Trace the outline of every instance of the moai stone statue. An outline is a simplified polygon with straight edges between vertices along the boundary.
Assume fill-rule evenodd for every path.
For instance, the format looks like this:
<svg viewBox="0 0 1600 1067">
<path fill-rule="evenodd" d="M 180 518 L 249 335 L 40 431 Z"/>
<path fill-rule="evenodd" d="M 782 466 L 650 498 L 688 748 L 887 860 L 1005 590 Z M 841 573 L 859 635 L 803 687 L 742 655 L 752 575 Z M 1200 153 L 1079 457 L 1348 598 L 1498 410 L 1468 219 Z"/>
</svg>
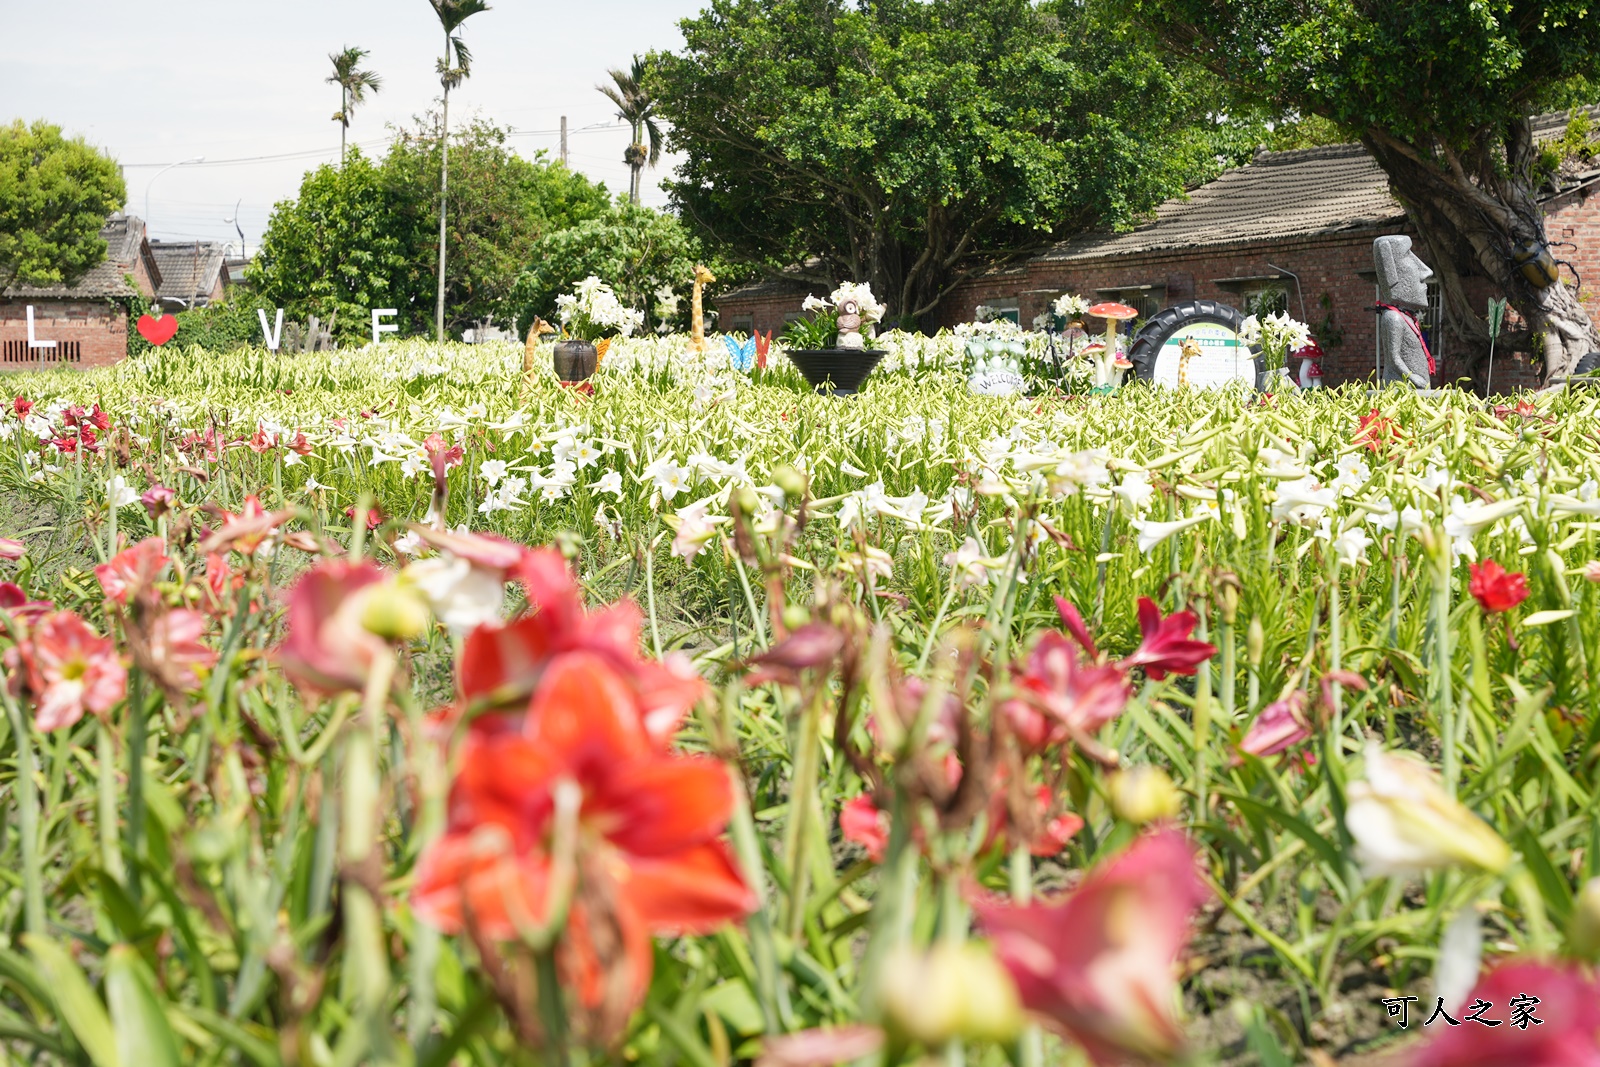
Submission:
<svg viewBox="0 0 1600 1067">
<path fill-rule="evenodd" d="M 1406 236 L 1394 235 L 1377 238 L 1374 243 L 1374 259 L 1379 287 L 1378 338 L 1385 381 L 1407 381 L 1419 388 L 1430 388 L 1434 362 L 1416 318 L 1416 313 L 1428 307 L 1427 282 L 1433 278 L 1433 270 L 1412 252 L 1412 239 Z"/>
</svg>

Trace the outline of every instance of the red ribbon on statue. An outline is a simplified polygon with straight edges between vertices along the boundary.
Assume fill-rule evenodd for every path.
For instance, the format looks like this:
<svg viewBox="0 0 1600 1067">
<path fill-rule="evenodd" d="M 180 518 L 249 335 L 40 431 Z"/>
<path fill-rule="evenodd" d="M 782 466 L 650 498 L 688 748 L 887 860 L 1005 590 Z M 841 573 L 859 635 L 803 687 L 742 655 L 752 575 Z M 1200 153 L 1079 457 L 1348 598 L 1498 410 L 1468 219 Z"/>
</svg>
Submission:
<svg viewBox="0 0 1600 1067">
<path fill-rule="evenodd" d="M 1379 312 L 1386 311 L 1393 311 L 1399 313 L 1408 324 L 1421 345 L 1427 360 L 1430 375 L 1436 374 L 1437 370 L 1434 357 L 1423 332 L 1415 317 L 1414 313 L 1406 309 L 1393 305 L 1380 303 L 1374 306 L 1374 310 Z"/>
</svg>

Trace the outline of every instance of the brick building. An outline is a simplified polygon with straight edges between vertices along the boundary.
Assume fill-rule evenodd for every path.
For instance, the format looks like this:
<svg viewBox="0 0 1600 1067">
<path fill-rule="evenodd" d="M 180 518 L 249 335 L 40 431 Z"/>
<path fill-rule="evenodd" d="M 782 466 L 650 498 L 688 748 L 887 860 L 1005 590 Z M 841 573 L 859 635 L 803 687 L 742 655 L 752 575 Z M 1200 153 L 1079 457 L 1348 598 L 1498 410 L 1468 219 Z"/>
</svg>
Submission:
<svg viewBox="0 0 1600 1067">
<path fill-rule="evenodd" d="M 1110 299 L 1138 308 L 1146 318 L 1162 308 L 1196 298 L 1218 300 L 1250 313 L 1284 310 L 1308 323 L 1328 355 L 1323 362 L 1326 385 L 1371 377 L 1376 367 L 1374 238 L 1416 231 L 1390 192 L 1387 177 L 1358 144 L 1258 154 L 1253 161 L 1180 198 L 1163 203 L 1151 220 L 1128 233 L 1081 235 L 1057 245 L 1020 266 L 987 272 L 962 283 L 943 301 L 927 324 L 934 329 L 972 320 L 980 306 L 1028 326 L 1062 293 L 1076 292 L 1094 301 Z M 1600 320 L 1600 169 L 1565 175 L 1559 192 L 1544 198 L 1548 235 L 1557 255 L 1577 268 L 1562 271 L 1568 284 L 1580 282 L 1580 300 Z M 812 288 L 779 280 L 718 296 L 716 302 L 727 329 L 781 329 Z M 1430 287 L 1435 305 L 1422 317 L 1441 362 L 1441 381 L 1464 377 L 1477 356 L 1439 328 L 1442 315 L 1437 290 Z M 1496 355 L 1495 389 L 1538 382 L 1525 354 L 1503 349 Z M 1468 293 L 1479 308 L 1494 294 L 1487 280 L 1468 278 Z M 1546 137 L 1560 134 L 1565 115 L 1540 119 L 1535 132 Z M 1417 252 L 1427 259 L 1427 248 L 1418 241 Z"/>
<path fill-rule="evenodd" d="M 204 307 L 222 299 L 231 282 L 226 245 L 213 242 L 168 242 L 153 239 L 150 247 L 159 271 L 160 283 L 157 295 L 164 308 L 175 311 Z"/>
<path fill-rule="evenodd" d="M 119 214 L 111 217 L 100 233 L 109 246 L 105 260 L 85 274 L 75 285 L 46 287 L 14 286 L 0 293 L 0 370 L 28 370 L 62 366 L 85 368 L 110 365 L 126 357 L 128 321 L 124 300 L 137 297 L 154 300 L 162 284 L 162 274 L 151 249 L 143 220 Z M 35 340 L 57 342 L 54 348 L 31 348 L 28 337 L 27 309 L 32 306 Z"/>
</svg>

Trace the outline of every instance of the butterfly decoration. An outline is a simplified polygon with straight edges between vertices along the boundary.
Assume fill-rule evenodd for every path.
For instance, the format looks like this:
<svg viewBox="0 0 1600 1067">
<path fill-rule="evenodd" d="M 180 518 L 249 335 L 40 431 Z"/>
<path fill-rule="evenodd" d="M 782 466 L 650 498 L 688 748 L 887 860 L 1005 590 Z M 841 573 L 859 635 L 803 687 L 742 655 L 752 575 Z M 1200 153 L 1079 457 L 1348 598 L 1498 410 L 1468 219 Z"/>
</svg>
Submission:
<svg viewBox="0 0 1600 1067">
<path fill-rule="evenodd" d="M 754 366 L 757 350 L 757 337 L 751 337 L 741 342 L 731 335 L 724 335 L 723 340 L 728 350 L 733 367 L 741 373 L 749 373 Z"/>
<path fill-rule="evenodd" d="M 764 371 L 767 367 L 769 354 L 773 338 L 773 331 L 769 330 L 764 335 L 757 331 L 753 337 L 756 347 L 756 368 Z"/>
</svg>

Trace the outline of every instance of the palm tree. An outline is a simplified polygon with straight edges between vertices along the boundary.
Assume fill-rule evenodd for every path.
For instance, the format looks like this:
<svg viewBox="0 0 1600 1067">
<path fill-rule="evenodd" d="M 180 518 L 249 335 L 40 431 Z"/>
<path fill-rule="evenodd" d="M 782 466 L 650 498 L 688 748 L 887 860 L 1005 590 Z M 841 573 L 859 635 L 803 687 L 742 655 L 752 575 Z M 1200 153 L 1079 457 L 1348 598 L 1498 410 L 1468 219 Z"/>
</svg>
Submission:
<svg viewBox="0 0 1600 1067">
<path fill-rule="evenodd" d="M 444 325 L 446 274 L 446 233 L 448 182 L 448 124 L 450 92 L 470 75 L 471 54 L 457 32 L 465 21 L 474 14 L 489 10 L 489 4 L 483 0 L 428 0 L 439 20 L 445 35 L 445 51 L 437 66 L 443 88 L 443 102 L 440 139 L 441 153 L 441 179 L 438 279 L 436 319 L 436 339 L 441 344 L 444 340 Z"/>
<path fill-rule="evenodd" d="M 641 173 L 646 163 L 653 167 L 659 162 L 663 137 L 655 118 L 655 102 L 646 84 L 649 67 L 646 58 L 635 55 L 630 70 L 613 69 L 608 72 L 614 85 L 597 85 L 596 89 L 618 106 L 617 117 L 630 124 L 632 139 L 623 160 L 631 169 L 631 199 L 636 205 L 640 200 Z M 648 146 L 644 141 L 648 134 Z"/>
<path fill-rule="evenodd" d="M 343 51 L 330 54 L 329 58 L 333 65 L 334 75 L 326 79 L 326 83 L 338 85 L 341 89 L 341 108 L 332 118 L 341 124 L 341 168 L 346 152 L 346 136 L 355 106 L 363 102 L 368 90 L 375 94 L 381 90 L 382 78 L 372 71 L 358 69 L 360 62 L 370 53 L 364 49 L 347 46 Z"/>
</svg>

